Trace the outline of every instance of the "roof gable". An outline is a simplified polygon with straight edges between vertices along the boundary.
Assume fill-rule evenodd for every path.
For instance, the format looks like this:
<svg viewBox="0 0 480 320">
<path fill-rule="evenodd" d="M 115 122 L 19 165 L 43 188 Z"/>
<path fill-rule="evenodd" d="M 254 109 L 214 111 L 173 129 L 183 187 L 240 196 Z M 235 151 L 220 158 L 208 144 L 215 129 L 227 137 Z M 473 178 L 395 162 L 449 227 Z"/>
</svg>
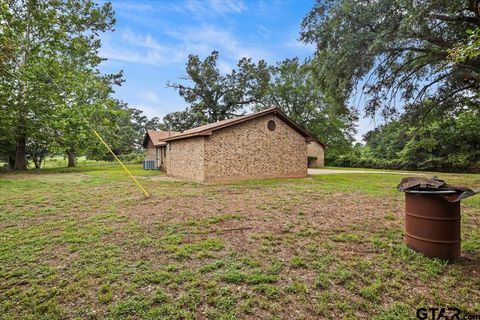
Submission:
<svg viewBox="0 0 480 320">
<path fill-rule="evenodd" d="M 274 114 L 282 120 L 293 129 L 305 137 L 306 141 L 315 141 L 325 147 L 325 145 L 292 120 L 286 115 L 277 108 L 271 108 L 265 110 L 231 119 L 221 121 L 190 129 L 163 139 L 163 141 L 170 141 L 183 139 L 198 136 L 207 136 L 211 135 L 213 131 L 238 124 L 269 114 Z"/>
<path fill-rule="evenodd" d="M 179 134 L 179 132 L 173 131 L 165 131 L 147 130 L 142 145 L 145 148 L 147 146 L 149 138 L 151 140 L 154 146 L 165 144 L 164 139 L 176 134 Z"/>
</svg>

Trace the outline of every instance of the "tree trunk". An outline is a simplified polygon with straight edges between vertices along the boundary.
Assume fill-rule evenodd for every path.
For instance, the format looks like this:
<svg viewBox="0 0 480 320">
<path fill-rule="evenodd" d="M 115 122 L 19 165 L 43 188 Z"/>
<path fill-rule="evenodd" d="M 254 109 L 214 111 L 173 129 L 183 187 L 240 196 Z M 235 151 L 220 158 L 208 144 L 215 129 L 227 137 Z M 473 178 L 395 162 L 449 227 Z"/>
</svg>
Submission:
<svg viewBox="0 0 480 320">
<path fill-rule="evenodd" d="M 24 119 L 21 119 L 18 129 L 16 139 L 16 144 L 15 161 L 13 169 L 16 170 L 27 170 L 26 149 L 26 139 L 25 126 Z"/>
<path fill-rule="evenodd" d="M 473 6 L 475 14 L 478 20 L 480 20 L 480 1 L 476 0 Z"/>
<path fill-rule="evenodd" d="M 15 157 L 14 155 L 10 155 L 8 156 L 8 160 L 9 168 L 12 169 L 13 169 L 15 165 Z"/>
<path fill-rule="evenodd" d="M 68 159 L 68 167 L 75 167 L 76 165 L 76 159 L 75 152 L 71 150 L 69 151 L 67 151 Z"/>
<path fill-rule="evenodd" d="M 42 158 L 38 156 L 32 156 L 32 160 L 34 164 L 36 169 L 40 169 L 42 161 Z"/>
<path fill-rule="evenodd" d="M 26 148 L 27 134 L 27 115 L 26 96 L 25 84 L 23 80 L 19 80 L 19 90 L 18 99 L 19 103 L 18 124 L 16 130 L 16 145 L 14 170 L 27 170 Z M 28 54 L 30 50 L 30 12 L 27 8 L 27 27 L 25 33 L 25 38 L 24 45 L 22 48 L 22 52 L 23 58 L 20 63 L 20 67 L 27 65 Z"/>
</svg>

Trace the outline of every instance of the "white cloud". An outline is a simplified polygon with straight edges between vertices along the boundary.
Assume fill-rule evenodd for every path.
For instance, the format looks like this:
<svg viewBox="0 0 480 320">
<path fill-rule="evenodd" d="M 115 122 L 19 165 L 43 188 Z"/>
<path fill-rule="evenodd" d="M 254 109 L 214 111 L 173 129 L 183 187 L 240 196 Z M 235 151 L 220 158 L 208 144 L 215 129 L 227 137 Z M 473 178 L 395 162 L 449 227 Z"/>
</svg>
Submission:
<svg viewBox="0 0 480 320">
<path fill-rule="evenodd" d="M 290 34 L 285 42 L 285 46 L 288 47 L 292 48 L 296 50 L 300 50 L 309 52 L 314 53 L 316 48 L 314 44 L 310 43 L 305 43 L 299 40 L 299 35 L 296 30 L 295 32 L 290 33 Z"/>
<path fill-rule="evenodd" d="M 266 38 L 270 37 L 271 35 L 271 31 L 261 24 L 260 23 L 257 27 L 257 32 L 261 37 Z"/>
<path fill-rule="evenodd" d="M 244 2 L 243 1 L 233 0 L 210 0 L 210 4 L 211 6 L 216 12 L 224 14 L 225 13 L 240 13 L 246 10 L 246 6 Z"/>
<path fill-rule="evenodd" d="M 223 61 L 219 61 L 221 62 L 218 62 L 218 67 L 220 71 L 220 72 L 225 73 L 231 73 L 234 68 L 233 67 L 231 64 Z"/>
<path fill-rule="evenodd" d="M 205 24 L 200 26 L 190 26 L 181 28 L 169 29 L 158 33 L 165 39 L 169 39 L 170 43 L 163 43 L 151 34 L 142 34 L 134 32 L 130 29 L 126 29 L 122 31 L 117 31 L 118 35 L 114 42 L 111 37 L 105 37 L 100 52 L 101 56 L 111 60 L 150 65 L 159 66 L 178 64 L 184 65 L 187 60 L 188 54 L 193 53 L 201 56 L 205 56 L 216 50 L 220 52 L 219 67 L 224 71 L 232 69 L 231 65 L 236 65 L 237 61 L 244 57 L 251 58 L 255 61 L 265 59 L 274 62 L 274 55 L 266 49 L 258 47 L 254 44 L 242 43 L 232 32 L 209 25 Z"/>
<path fill-rule="evenodd" d="M 255 61 L 263 59 L 273 63 L 275 59 L 273 54 L 260 42 L 256 43 L 241 41 L 237 35 L 223 25 L 216 25 L 218 16 L 243 13 L 248 9 L 244 0 L 187 0 L 183 2 L 155 2 L 154 6 L 151 2 L 139 2 L 127 0 L 114 3 L 114 8 L 118 10 L 120 15 L 132 23 L 132 29 L 118 29 L 115 34 L 116 39 L 105 37 L 100 53 L 103 57 L 115 61 L 157 66 L 184 65 L 189 54 L 197 54 L 203 57 L 215 50 L 220 52 L 221 69 L 226 70 L 232 69 L 227 65 L 235 65 L 238 60 L 244 57 L 251 58 Z M 160 18 L 158 14 L 170 11 L 171 15 L 185 15 L 189 17 L 189 23 L 171 24 Z M 258 38 L 264 38 L 269 35 L 269 31 L 263 26 L 259 26 L 257 34 Z M 150 32 L 137 32 L 147 26 Z"/>
<path fill-rule="evenodd" d="M 189 0 L 185 2 L 184 6 L 178 6 L 175 8 L 179 11 L 187 10 L 198 15 L 203 15 L 207 14 L 210 15 L 213 13 L 224 15 L 225 14 L 237 14 L 242 12 L 246 10 L 247 8 L 244 2 L 240 0 L 213 0 L 205 1 L 193 0 Z"/>
<path fill-rule="evenodd" d="M 201 2 L 196 0 L 188 0 L 185 4 L 184 8 L 189 11 L 196 13 L 202 13 L 206 11 L 205 4 L 205 2 Z M 183 9 L 180 5 L 178 8 L 179 11 L 183 11 Z"/>
<path fill-rule="evenodd" d="M 185 60 L 185 54 L 183 54 L 173 47 L 162 45 L 149 34 L 143 35 L 132 32 L 130 29 L 125 29 L 120 36 L 123 41 L 117 41 L 118 45 L 112 45 L 110 38 L 105 38 L 100 51 L 101 56 L 109 59 L 128 62 L 144 64 L 158 65 L 170 63 L 177 63 Z"/>
<path fill-rule="evenodd" d="M 159 108 L 151 105 L 139 103 L 139 104 L 132 103 L 131 106 L 132 106 L 143 111 L 144 114 L 150 119 L 154 117 L 158 117 L 161 119 L 166 115 L 159 111 Z"/>
<path fill-rule="evenodd" d="M 143 92 L 140 96 L 142 98 L 146 101 L 152 103 L 159 103 L 160 101 L 160 99 L 154 92 L 150 91 L 145 91 L 147 92 Z"/>
<path fill-rule="evenodd" d="M 269 59 L 273 57 L 272 53 L 266 50 L 254 45 L 243 44 L 236 38 L 234 34 L 229 31 L 215 27 L 211 25 L 204 25 L 199 27 L 189 27 L 178 30 L 178 29 L 166 31 L 168 35 L 175 38 L 180 42 L 183 42 L 188 52 L 204 55 L 209 54 L 211 51 L 216 50 L 220 52 L 221 56 L 230 60 L 236 61 L 244 57 L 251 58 L 254 60 L 265 59 Z"/>
<path fill-rule="evenodd" d="M 154 10 L 153 6 L 147 3 L 141 3 L 137 1 L 132 2 L 128 1 L 118 1 L 120 2 L 115 2 L 112 7 L 116 10 L 121 10 L 122 13 L 126 11 L 128 12 L 135 11 L 146 12 Z"/>
<path fill-rule="evenodd" d="M 129 51 L 125 49 L 116 49 L 105 43 L 104 43 L 100 50 L 100 56 L 101 56 L 110 60 L 115 60 L 119 61 L 132 62 L 137 63 L 141 61 L 139 54 L 135 52 Z"/>
</svg>

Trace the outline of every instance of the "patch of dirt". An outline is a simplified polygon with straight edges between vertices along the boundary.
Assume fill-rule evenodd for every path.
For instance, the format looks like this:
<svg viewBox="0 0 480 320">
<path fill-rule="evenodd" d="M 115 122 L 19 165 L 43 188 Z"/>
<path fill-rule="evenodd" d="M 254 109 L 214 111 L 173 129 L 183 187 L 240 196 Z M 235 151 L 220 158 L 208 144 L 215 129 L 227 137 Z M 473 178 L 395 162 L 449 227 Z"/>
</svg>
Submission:
<svg viewBox="0 0 480 320">
<path fill-rule="evenodd" d="M 247 251 L 251 249 L 251 235 L 269 233 L 280 236 L 286 232 L 295 233 L 307 228 L 319 233 L 333 233 L 347 229 L 352 226 L 365 224 L 368 220 L 372 232 L 383 226 L 376 223 L 379 219 L 383 221 L 387 212 L 402 214 L 403 210 L 399 201 L 387 201 L 359 194 L 336 193 L 328 195 L 313 192 L 307 193 L 293 193 L 287 188 L 264 189 L 250 188 L 245 188 L 241 190 L 222 187 L 205 194 L 185 197 L 179 196 L 148 199 L 124 210 L 123 214 L 147 226 L 162 224 L 180 224 L 189 220 L 200 221 L 206 218 L 229 214 L 238 214 L 243 218 L 224 221 L 206 230 L 211 234 L 218 234 L 238 250 L 243 249 Z"/>
</svg>

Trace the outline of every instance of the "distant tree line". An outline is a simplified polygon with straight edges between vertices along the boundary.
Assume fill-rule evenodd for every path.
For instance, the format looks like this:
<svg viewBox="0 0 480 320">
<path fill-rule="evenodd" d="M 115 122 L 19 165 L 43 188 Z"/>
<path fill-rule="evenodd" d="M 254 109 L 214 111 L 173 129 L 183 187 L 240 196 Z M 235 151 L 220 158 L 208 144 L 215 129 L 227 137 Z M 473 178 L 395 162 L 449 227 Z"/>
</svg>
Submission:
<svg viewBox="0 0 480 320">
<path fill-rule="evenodd" d="M 357 144 L 350 152 L 341 155 L 331 160 L 331 165 L 353 167 L 399 169 L 464 172 L 480 172 L 480 114 L 478 110 L 461 112 L 451 117 L 433 117 L 419 125 L 418 120 L 405 115 L 398 119 L 382 125 L 364 135 L 365 145 Z"/>
</svg>

